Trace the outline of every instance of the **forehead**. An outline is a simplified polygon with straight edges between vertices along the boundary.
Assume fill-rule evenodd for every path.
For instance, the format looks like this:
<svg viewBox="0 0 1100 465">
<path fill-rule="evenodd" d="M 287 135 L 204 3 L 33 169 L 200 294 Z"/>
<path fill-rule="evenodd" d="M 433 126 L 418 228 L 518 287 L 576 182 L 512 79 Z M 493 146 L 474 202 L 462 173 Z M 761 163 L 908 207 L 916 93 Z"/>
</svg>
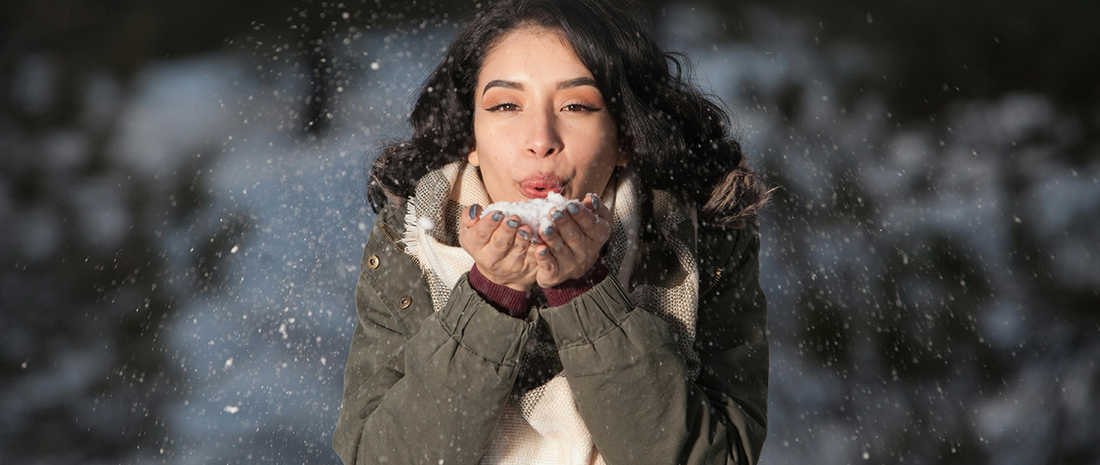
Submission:
<svg viewBox="0 0 1100 465">
<path fill-rule="evenodd" d="M 478 78 L 479 84 L 498 79 L 519 82 L 556 82 L 583 77 L 592 77 L 593 75 L 577 56 L 563 34 L 559 30 L 536 27 L 523 27 L 502 35 L 490 49 L 483 62 Z"/>
</svg>

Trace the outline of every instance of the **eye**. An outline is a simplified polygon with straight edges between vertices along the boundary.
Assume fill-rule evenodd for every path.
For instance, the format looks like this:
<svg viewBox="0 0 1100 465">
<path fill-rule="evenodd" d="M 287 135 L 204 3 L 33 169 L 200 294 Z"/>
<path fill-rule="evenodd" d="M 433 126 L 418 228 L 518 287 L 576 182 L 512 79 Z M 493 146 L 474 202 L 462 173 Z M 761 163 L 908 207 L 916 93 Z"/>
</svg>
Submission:
<svg viewBox="0 0 1100 465">
<path fill-rule="evenodd" d="M 602 109 L 598 108 L 584 104 L 577 103 L 565 105 L 562 109 L 563 111 L 572 112 L 596 112 Z"/>
<path fill-rule="evenodd" d="M 500 112 L 498 111 L 511 112 L 518 111 L 521 109 L 518 105 L 511 103 L 503 103 L 491 107 L 484 110 L 490 112 Z"/>
</svg>

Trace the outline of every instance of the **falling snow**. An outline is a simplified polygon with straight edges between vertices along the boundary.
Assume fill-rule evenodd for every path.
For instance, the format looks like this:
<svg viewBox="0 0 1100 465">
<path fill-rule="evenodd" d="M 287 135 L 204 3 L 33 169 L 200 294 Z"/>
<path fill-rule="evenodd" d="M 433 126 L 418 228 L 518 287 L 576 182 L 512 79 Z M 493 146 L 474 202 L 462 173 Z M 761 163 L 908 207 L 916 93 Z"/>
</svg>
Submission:
<svg viewBox="0 0 1100 465">
<path fill-rule="evenodd" d="M 29 431 L 53 411 L 78 412 L 80 433 L 120 436 L 160 427 L 154 447 L 127 449 L 125 463 L 332 463 L 331 434 L 340 404 L 344 362 L 356 320 L 354 297 L 361 254 L 375 217 L 363 199 L 365 155 L 381 142 L 404 137 L 409 99 L 454 33 L 453 22 L 440 19 L 420 30 L 341 29 L 322 69 L 331 69 L 332 93 L 313 120 L 309 52 L 293 42 L 259 35 L 216 52 L 156 60 L 124 81 L 100 71 L 80 81 L 80 111 L 72 126 L 0 133 L 5 144 L 34 156 L 0 160 L 0 247 L 15 273 L 0 275 L 4 304 L 34 302 L 47 311 L 5 313 L 0 330 L 0 352 L 16 376 L 0 399 L 0 435 Z M 771 356 L 769 435 L 760 463 L 1051 463 L 1061 452 L 1096 461 L 1100 410 L 1100 333 L 1092 303 L 1100 286 L 1100 162 L 1089 139 L 1097 117 L 1073 113 L 1046 95 L 1012 92 L 987 99 L 956 99 L 941 113 L 916 122 L 896 117 L 887 96 L 872 83 L 896 84 L 878 52 L 852 42 L 819 40 L 816 26 L 793 21 L 762 7 L 747 8 L 740 40 L 726 39 L 715 12 L 671 4 L 656 23 L 660 43 L 692 55 L 700 82 L 729 108 L 748 157 L 777 189 L 771 208 L 761 215 L 761 283 L 769 299 Z M 64 95 L 55 90 L 68 74 L 51 54 L 29 54 L 15 66 L 13 103 L 27 115 L 46 115 Z M 145 336 L 138 348 L 121 347 L 119 333 Z M 65 319 L 81 322 L 79 331 L 47 331 Z M 35 266 L 65 256 L 63 273 Z M 73 306 L 66 285 L 93 297 Z M 880 27 L 886 19 L 866 13 L 866 25 Z M 538 208 L 532 226 L 544 219 L 550 203 Z M 19 196 L 48 191 L 31 202 Z M 329 16 L 347 22 L 355 13 Z M 35 339 L 51 333 L 46 347 Z"/>
</svg>

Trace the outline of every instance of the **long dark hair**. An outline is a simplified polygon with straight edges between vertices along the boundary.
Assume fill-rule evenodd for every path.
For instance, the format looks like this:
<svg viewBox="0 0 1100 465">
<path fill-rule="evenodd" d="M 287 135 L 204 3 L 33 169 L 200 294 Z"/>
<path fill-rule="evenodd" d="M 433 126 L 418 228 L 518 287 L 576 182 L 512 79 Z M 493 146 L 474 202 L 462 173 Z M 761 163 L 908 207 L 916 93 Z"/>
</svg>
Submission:
<svg viewBox="0 0 1100 465">
<path fill-rule="evenodd" d="M 561 31 L 581 61 L 589 68 L 619 129 L 618 138 L 623 149 L 632 155 L 630 162 L 646 187 L 686 193 L 702 206 L 704 222 L 736 227 L 753 218 L 768 198 L 759 176 L 746 166 L 740 144 L 730 136 L 728 114 L 685 80 L 682 63 L 674 54 L 663 53 L 645 26 L 605 0 L 504 0 L 478 12 L 453 41 L 442 60 L 421 88 L 408 121 L 413 131 L 410 139 L 385 146 L 372 164 L 367 194 L 371 206 L 377 213 L 390 199 L 403 200 L 413 195 L 417 181 L 428 172 L 465 157 L 472 148 L 473 136 L 474 92 L 484 57 L 504 34 L 524 26 L 537 26 Z"/>
</svg>

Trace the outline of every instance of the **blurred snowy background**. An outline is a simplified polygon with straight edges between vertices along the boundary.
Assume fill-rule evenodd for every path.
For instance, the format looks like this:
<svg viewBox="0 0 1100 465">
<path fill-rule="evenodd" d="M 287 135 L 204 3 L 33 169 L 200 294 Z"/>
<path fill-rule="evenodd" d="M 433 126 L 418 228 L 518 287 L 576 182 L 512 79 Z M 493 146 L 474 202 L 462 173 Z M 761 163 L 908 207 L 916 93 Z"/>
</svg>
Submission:
<svg viewBox="0 0 1100 465">
<path fill-rule="evenodd" d="M 354 324 L 353 289 L 372 214 L 364 201 L 364 165 L 380 141 L 402 136 L 411 94 L 433 66 L 472 0 L 393 5 L 377 2 L 174 2 L 41 0 L 0 5 L 0 464 L 163 464 L 339 463 L 329 444 L 340 401 L 343 366 Z M 694 57 L 696 80 L 725 102 L 753 160 L 781 190 L 763 218 L 762 281 L 770 300 L 772 359 L 769 436 L 761 463 L 1100 464 L 1100 80 L 1095 2 L 899 2 L 785 0 L 766 5 L 714 1 L 685 4 L 652 1 L 644 13 L 664 45 Z"/>
</svg>

